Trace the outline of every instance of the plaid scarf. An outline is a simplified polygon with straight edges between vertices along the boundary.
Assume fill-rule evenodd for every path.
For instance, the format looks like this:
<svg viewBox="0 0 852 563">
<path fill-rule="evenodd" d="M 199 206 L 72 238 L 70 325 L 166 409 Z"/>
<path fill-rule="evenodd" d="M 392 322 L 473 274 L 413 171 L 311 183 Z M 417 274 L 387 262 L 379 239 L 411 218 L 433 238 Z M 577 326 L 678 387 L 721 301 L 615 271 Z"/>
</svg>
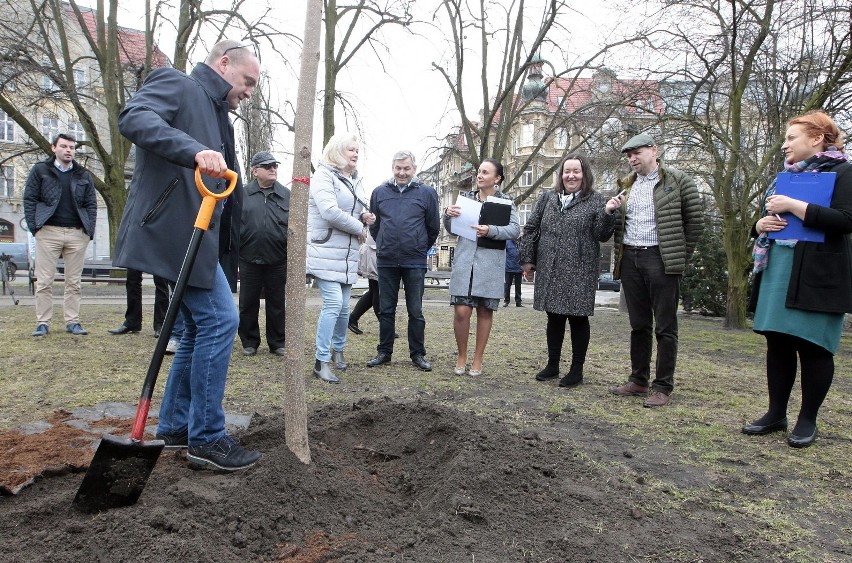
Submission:
<svg viewBox="0 0 852 563">
<path fill-rule="evenodd" d="M 811 157 L 793 164 L 785 165 L 785 171 L 794 173 L 805 172 L 811 172 L 816 173 L 849 160 L 849 156 L 838 150 L 833 145 L 825 151 L 818 153 Z M 768 254 L 770 243 L 767 233 L 763 232 L 756 240 L 753 249 L 753 274 L 765 270 L 768 264 Z M 761 206 L 761 219 L 767 215 L 766 206 L 767 199 L 775 193 L 777 179 L 773 179 L 767 188 Z M 792 239 L 775 239 L 776 244 L 793 248 L 798 240 Z"/>
</svg>

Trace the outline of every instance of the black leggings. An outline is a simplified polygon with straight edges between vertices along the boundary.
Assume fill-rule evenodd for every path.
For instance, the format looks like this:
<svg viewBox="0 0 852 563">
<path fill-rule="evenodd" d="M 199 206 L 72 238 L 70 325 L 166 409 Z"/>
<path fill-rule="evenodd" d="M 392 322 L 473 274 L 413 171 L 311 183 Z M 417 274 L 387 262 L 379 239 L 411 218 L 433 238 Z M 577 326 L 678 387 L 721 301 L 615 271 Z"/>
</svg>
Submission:
<svg viewBox="0 0 852 563">
<path fill-rule="evenodd" d="M 361 296 L 356 303 L 350 314 L 349 323 L 357 325 L 362 315 L 372 308 L 378 319 L 379 301 L 378 280 L 368 279 L 368 291 Z"/>
<path fill-rule="evenodd" d="M 767 350 L 766 358 L 769 399 L 768 419 L 777 420 L 786 416 L 788 402 L 795 380 L 798 360 L 801 364 L 801 377 L 802 401 L 799 416 L 799 424 L 807 426 L 815 425 L 818 411 L 832 383 L 834 371 L 834 362 L 832 353 L 822 347 L 798 337 L 776 332 L 766 332 Z"/>
<path fill-rule="evenodd" d="M 572 352 L 572 366 L 579 367 L 584 364 L 590 338 L 590 324 L 587 316 L 577 316 L 563 315 L 547 312 L 548 318 L 546 332 L 548 355 L 548 364 L 558 366 L 561 356 L 561 352 L 565 334 L 566 322 L 570 325 Z"/>
</svg>

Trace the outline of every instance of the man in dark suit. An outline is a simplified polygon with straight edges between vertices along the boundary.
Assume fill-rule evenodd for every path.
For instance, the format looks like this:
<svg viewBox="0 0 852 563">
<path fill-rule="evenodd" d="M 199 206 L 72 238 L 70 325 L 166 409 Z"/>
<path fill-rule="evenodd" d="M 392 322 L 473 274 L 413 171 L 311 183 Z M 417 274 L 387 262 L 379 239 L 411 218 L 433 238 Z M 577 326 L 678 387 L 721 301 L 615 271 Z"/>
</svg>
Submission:
<svg viewBox="0 0 852 563">
<path fill-rule="evenodd" d="M 153 70 L 119 116 L 119 131 L 137 146 L 135 170 L 117 239 L 114 264 L 147 272 L 174 282 L 178 276 L 202 199 L 194 183 L 194 168 L 198 167 L 211 191 L 220 192 L 225 189 L 224 173 L 229 169 L 238 170 L 233 129 L 227 113 L 252 94 L 260 75 L 259 61 L 250 49 L 230 39 L 215 44 L 204 63 L 198 63 L 189 76 L 170 67 Z M 159 415 L 157 438 L 165 441 L 167 450 L 188 447 L 187 458 L 193 463 L 211 465 L 219 469 L 236 470 L 251 467 L 262 455 L 244 448 L 226 433 L 222 402 L 233 342 L 238 326 L 238 315 L 227 278 L 219 259 L 223 252 L 238 252 L 238 233 L 232 232 L 229 217 L 239 217 L 239 199 L 218 203 L 201 243 L 181 306 L 186 328 L 170 370 Z M 242 194 L 241 185 L 233 193 Z"/>
</svg>

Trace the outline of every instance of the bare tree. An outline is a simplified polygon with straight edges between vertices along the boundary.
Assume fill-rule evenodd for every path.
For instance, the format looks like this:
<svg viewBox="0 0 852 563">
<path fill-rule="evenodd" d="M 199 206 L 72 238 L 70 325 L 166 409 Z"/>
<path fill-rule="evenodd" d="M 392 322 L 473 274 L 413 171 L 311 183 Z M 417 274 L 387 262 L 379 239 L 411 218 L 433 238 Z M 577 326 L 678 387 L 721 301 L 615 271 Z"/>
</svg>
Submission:
<svg viewBox="0 0 852 563">
<path fill-rule="evenodd" d="M 731 0 L 727 2 L 668 2 L 659 14 L 669 40 L 657 46 L 662 54 L 676 53 L 681 64 L 663 79 L 667 82 L 666 141 L 681 162 L 692 162 L 691 172 L 702 178 L 713 194 L 723 223 L 723 240 L 727 258 L 728 282 L 725 327 L 740 328 L 745 326 L 745 308 L 751 259 L 751 226 L 757 218 L 759 198 L 781 164 L 780 149 L 785 121 L 797 113 L 820 107 L 834 108 L 848 101 L 852 55 L 850 40 L 850 4 L 831 0 L 800 2 Z"/>
<path fill-rule="evenodd" d="M 250 98 L 242 101 L 237 112 L 237 119 L 240 124 L 238 146 L 245 159 L 243 170 L 248 170 L 250 166 L 250 158 L 259 151 L 273 151 L 279 149 L 289 153 L 282 144 L 276 141 L 276 132 L 282 127 L 290 132 L 294 131 L 294 119 L 292 105 L 286 101 L 282 109 L 275 109 L 271 101 L 270 78 L 266 72 L 262 72 L 258 85 Z M 284 111 L 291 114 L 285 116 Z"/>
<path fill-rule="evenodd" d="M 340 4 L 335 0 L 324 0 L 325 8 L 325 21 L 323 115 L 323 129 L 324 143 L 328 142 L 335 132 L 334 116 L 337 103 L 347 104 L 345 97 L 337 89 L 337 75 L 358 53 L 364 47 L 368 47 L 376 56 L 378 63 L 383 64 L 379 51 L 388 49 L 380 40 L 379 35 L 383 27 L 390 25 L 409 26 L 413 21 L 410 11 L 413 5 L 413 0 L 386 0 L 382 2 L 375 0 L 355 0 L 351 3 Z M 343 34 L 338 36 L 338 29 Z"/>
<path fill-rule="evenodd" d="M 289 338 L 284 360 L 285 372 L 285 437 L 287 445 L 303 463 L 309 464 L 311 460 L 307 431 L 307 412 L 304 377 L 305 369 L 305 286 L 308 195 L 313 129 L 314 106 L 320 51 L 320 21 L 323 5 L 322 0 L 310 0 L 307 5 L 298 94 L 297 98 L 292 191 L 291 198 L 288 241 L 288 259 L 286 295 L 289 310 L 286 319 L 286 332 Z"/>
</svg>

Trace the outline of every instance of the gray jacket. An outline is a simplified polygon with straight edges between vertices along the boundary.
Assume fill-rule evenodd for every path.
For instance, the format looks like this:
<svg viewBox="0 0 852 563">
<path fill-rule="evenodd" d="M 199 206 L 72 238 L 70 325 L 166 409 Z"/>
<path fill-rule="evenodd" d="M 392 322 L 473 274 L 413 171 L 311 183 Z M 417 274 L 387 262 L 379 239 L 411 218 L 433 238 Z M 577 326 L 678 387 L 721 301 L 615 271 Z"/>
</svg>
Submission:
<svg viewBox="0 0 852 563">
<path fill-rule="evenodd" d="M 531 253 L 532 245 L 520 241 L 521 263 L 532 263 L 535 267 L 534 309 L 562 315 L 589 316 L 593 314 L 599 271 L 600 244 L 612 236 L 616 215 L 605 212 L 606 198 L 594 191 L 586 197 L 573 202 L 563 211 L 558 195 L 551 190 L 541 195 L 524 228 L 525 237 L 530 236 L 538 230 L 540 234 L 535 255 Z"/>
<path fill-rule="evenodd" d="M 505 250 L 479 247 L 476 242 L 459 236 L 456 246 L 449 289 L 449 295 L 472 296 L 487 298 L 502 298 L 504 293 Z M 518 216 L 513 202 L 509 224 L 505 226 L 489 225 L 488 237 L 497 240 L 517 239 L 520 231 Z M 444 214 L 444 226 L 449 231 L 451 218 Z M 476 191 L 464 192 L 460 195 L 474 199 Z M 499 191 L 494 195 L 511 201 L 511 198 Z"/>
<path fill-rule="evenodd" d="M 362 204 L 364 197 L 360 179 L 357 174 L 351 179 L 345 177 L 339 171 L 321 162 L 311 179 L 307 226 L 307 273 L 319 279 L 346 284 L 354 284 L 358 279 L 359 238 L 364 228 L 359 216 L 367 210 Z"/>
</svg>

